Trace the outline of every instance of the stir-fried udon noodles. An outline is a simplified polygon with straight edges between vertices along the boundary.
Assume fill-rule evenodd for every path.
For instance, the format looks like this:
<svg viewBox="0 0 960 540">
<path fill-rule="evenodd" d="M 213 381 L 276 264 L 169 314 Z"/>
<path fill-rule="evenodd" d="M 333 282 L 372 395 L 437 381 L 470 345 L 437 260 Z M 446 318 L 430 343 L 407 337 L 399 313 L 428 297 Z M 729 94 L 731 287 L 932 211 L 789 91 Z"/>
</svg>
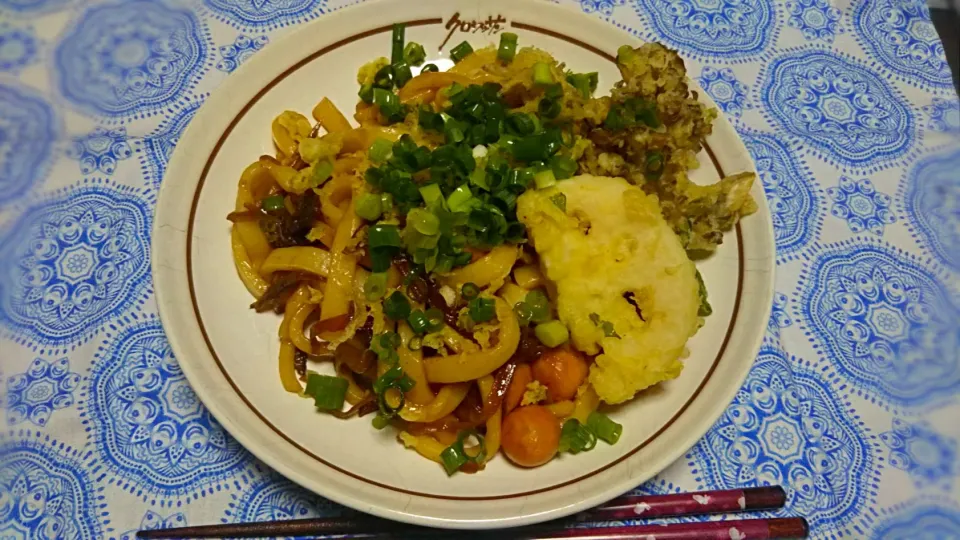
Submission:
<svg viewBox="0 0 960 540">
<path fill-rule="evenodd" d="M 279 379 L 285 390 L 310 399 L 318 411 L 342 418 L 367 417 L 375 429 L 395 429 L 402 445 L 443 466 L 447 473 L 480 471 L 502 449 L 511 462 L 526 467 L 541 466 L 560 453 L 577 453 L 618 441 L 623 427 L 602 412 L 605 405 L 625 402 L 647 388 L 680 375 L 688 341 L 711 311 L 704 285 L 690 255 L 714 251 L 728 229 L 756 208 L 749 194 L 755 175 L 741 172 L 712 185 L 695 185 L 687 177 L 717 114 L 688 89 L 684 64 L 675 52 L 653 43 L 619 49 L 617 62 L 622 78 L 607 96 L 595 97 L 597 73 L 573 73 L 544 50 L 517 47 L 517 35 L 502 33 L 500 45 L 474 51 L 467 41 L 450 50 L 455 65 L 445 73 L 425 61 L 423 46 L 405 42 L 403 27 L 394 28 L 392 58 L 379 58 L 359 68 L 355 126 L 325 97 L 312 109 L 313 122 L 298 112 L 284 111 L 271 124 L 276 155 L 264 155 L 245 169 L 240 179 L 231 235 L 235 266 L 258 311 L 281 313 Z"/>
</svg>

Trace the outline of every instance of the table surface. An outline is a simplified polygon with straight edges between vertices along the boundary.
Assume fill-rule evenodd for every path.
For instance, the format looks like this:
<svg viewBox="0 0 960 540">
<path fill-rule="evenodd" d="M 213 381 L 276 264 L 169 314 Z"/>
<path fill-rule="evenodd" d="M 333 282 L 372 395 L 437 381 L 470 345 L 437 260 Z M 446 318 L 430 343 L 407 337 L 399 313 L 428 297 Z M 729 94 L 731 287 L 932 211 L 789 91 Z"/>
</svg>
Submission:
<svg viewBox="0 0 960 540">
<path fill-rule="evenodd" d="M 775 304 L 763 347 L 745 385 L 715 427 L 687 455 L 637 491 L 658 493 L 779 483 L 789 491 L 786 514 L 807 516 L 815 537 L 913 538 L 919 528 L 931 538 L 960 538 L 960 463 L 958 459 L 960 368 L 960 107 L 943 50 L 923 0 L 567 0 L 568 5 L 648 40 L 657 40 L 682 51 L 690 72 L 739 130 L 755 161 L 772 211 L 778 255 Z M 0 0 L 0 388 L 5 426 L 0 432 L 0 538 L 128 538 L 139 528 L 329 515 L 345 510 L 280 478 L 231 439 L 202 406 L 178 369 L 157 317 L 149 266 L 152 213 L 165 167 L 181 133 L 208 95 L 240 64 L 294 25 L 323 16 L 349 2 L 330 0 L 206 0 L 179 4 L 169 1 Z"/>
</svg>

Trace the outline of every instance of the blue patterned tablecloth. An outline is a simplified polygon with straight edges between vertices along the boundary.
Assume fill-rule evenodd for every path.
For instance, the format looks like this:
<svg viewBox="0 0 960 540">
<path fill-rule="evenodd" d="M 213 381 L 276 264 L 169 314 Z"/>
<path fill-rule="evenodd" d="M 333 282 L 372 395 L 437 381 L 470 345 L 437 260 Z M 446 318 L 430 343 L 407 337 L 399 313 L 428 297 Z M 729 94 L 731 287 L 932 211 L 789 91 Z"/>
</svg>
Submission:
<svg viewBox="0 0 960 540">
<path fill-rule="evenodd" d="M 643 39 L 662 41 L 688 57 L 689 72 L 731 118 L 755 159 L 773 216 L 778 253 L 775 306 L 763 348 L 747 381 L 716 427 L 681 460 L 638 490 L 655 493 L 779 483 L 789 490 L 788 513 L 807 516 L 817 538 L 913 538 L 917 526 L 931 538 L 960 538 L 960 294 L 960 108 L 942 46 L 922 0 L 581 0 L 569 3 Z M 229 74 L 288 27 L 343 7 L 334 0 L 205 0 L 180 4 L 169 1 L 0 0 L 0 399 L 5 426 L 0 433 L 0 538 L 129 538 L 137 528 L 326 515 L 341 509 L 293 485 L 250 456 L 211 418 L 185 380 L 158 321 L 149 267 L 152 214 L 164 169 L 181 133 L 206 98 Z"/>
</svg>

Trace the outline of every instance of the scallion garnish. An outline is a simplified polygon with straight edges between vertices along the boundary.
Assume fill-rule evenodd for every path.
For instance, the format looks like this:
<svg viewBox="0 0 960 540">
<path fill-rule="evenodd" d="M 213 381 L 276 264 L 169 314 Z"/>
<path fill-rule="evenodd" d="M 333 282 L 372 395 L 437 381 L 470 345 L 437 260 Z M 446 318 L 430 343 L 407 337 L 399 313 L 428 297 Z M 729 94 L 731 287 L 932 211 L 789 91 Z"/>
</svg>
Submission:
<svg viewBox="0 0 960 540">
<path fill-rule="evenodd" d="M 596 72 L 578 74 L 572 73 L 568 73 L 566 77 L 567 82 L 569 83 L 579 91 L 584 99 L 588 99 L 596 89 L 598 84 L 598 73 Z"/>
<path fill-rule="evenodd" d="M 386 291 L 387 277 L 387 272 L 375 272 L 370 274 L 364 284 L 364 293 L 366 300 L 372 302 L 378 300 L 383 297 Z"/>
<path fill-rule="evenodd" d="M 403 61 L 393 64 L 394 80 L 395 83 L 398 88 L 402 88 L 412 77 L 412 72 L 408 63 Z"/>
<path fill-rule="evenodd" d="M 585 451 L 590 451 L 596 446 L 597 436 L 585 426 L 580 423 L 577 419 L 567 419 L 562 426 L 558 450 L 560 452 L 568 452 L 572 454 L 576 454 Z"/>
<path fill-rule="evenodd" d="M 555 82 L 554 78 L 550 70 L 550 66 L 546 63 L 542 62 L 536 62 L 533 67 L 533 80 L 535 84 L 542 85 L 550 85 Z"/>
<path fill-rule="evenodd" d="M 349 382 L 346 379 L 338 377 L 318 374 L 313 372 L 308 372 L 307 377 L 307 382 L 304 394 L 314 398 L 316 408 L 319 410 L 342 410 Z"/>
<path fill-rule="evenodd" d="M 476 297 L 468 302 L 468 311 L 471 319 L 476 323 L 481 323 L 489 321 L 493 319 L 495 315 L 495 303 L 493 299 L 480 297 Z"/>
<path fill-rule="evenodd" d="M 563 180 L 572 177 L 577 170 L 577 162 L 571 158 L 563 155 L 556 155 L 551 158 L 549 163 L 554 175 L 557 180 Z"/>
<path fill-rule="evenodd" d="M 554 119 L 560 114 L 562 107 L 558 99 L 544 98 L 538 103 L 538 112 L 544 119 Z"/>
<path fill-rule="evenodd" d="M 561 322 L 557 320 L 554 320 L 539 324 L 535 327 L 535 335 L 542 344 L 551 348 L 557 347 L 568 341 L 569 337 L 569 332 L 566 326 Z"/>
<path fill-rule="evenodd" d="M 398 96 L 391 91 L 381 88 L 374 88 L 373 93 L 373 104 L 379 107 L 381 115 L 390 123 L 395 123 L 403 120 L 407 110 L 406 106 L 401 103 Z"/>
<path fill-rule="evenodd" d="M 407 224 L 423 235 L 432 236 L 439 234 L 440 223 L 438 218 L 428 210 L 421 208 L 414 208 L 407 215 Z"/>
<path fill-rule="evenodd" d="M 399 365 L 394 365 L 374 381 L 372 388 L 378 399 L 378 405 L 380 409 L 380 414 L 388 419 L 393 418 L 403 407 L 405 403 L 404 393 L 415 387 L 415 381 L 405 374 Z M 387 395 L 390 389 L 397 390 L 399 404 L 394 407 L 389 404 Z"/>
<path fill-rule="evenodd" d="M 473 53 L 473 49 L 471 45 L 466 41 L 465 40 L 450 50 L 450 55 L 451 59 L 453 59 L 455 63 L 457 63 L 468 55 Z"/>
<path fill-rule="evenodd" d="M 467 184 L 461 184 L 447 197 L 447 204 L 451 211 L 456 212 L 463 212 L 469 210 L 469 204 L 473 196 Z"/>
<path fill-rule="evenodd" d="M 556 185 L 556 177 L 551 169 L 545 169 L 534 174 L 534 181 L 537 189 L 544 189 Z"/>
<path fill-rule="evenodd" d="M 437 202 L 443 200 L 443 194 L 438 184 L 427 184 L 419 188 L 419 191 L 424 201 L 428 207 L 433 207 Z"/>
<path fill-rule="evenodd" d="M 310 181 L 310 187 L 313 188 L 321 186 L 324 183 L 331 178 L 334 168 L 332 159 L 323 159 L 312 166 L 312 169 Z"/>
<path fill-rule="evenodd" d="M 418 351 L 422 348 L 423 342 L 423 338 L 419 336 L 412 336 L 408 342 L 408 348 L 412 351 Z"/>
<path fill-rule="evenodd" d="M 368 155 L 371 161 L 377 164 L 387 161 L 392 155 L 393 143 L 387 139 L 377 138 L 371 145 L 368 151 Z"/>
<path fill-rule="evenodd" d="M 261 200 L 261 206 L 262 209 L 267 212 L 271 212 L 280 210 L 284 208 L 284 197 L 281 195 L 270 195 Z"/>
<path fill-rule="evenodd" d="M 372 84 L 364 84 L 360 89 L 358 93 L 358 97 L 365 103 L 370 104 L 373 100 L 373 88 L 374 88 Z"/>
<path fill-rule="evenodd" d="M 443 463 L 444 468 L 448 475 L 452 475 L 462 467 L 465 463 L 472 462 L 478 464 L 482 464 L 486 459 L 486 449 L 484 437 L 475 430 L 470 429 L 459 433 L 455 442 L 444 450 L 442 451 L 440 456 Z M 468 437 L 473 437 L 477 439 L 479 448 L 478 453 L 472 457 L 468 455 L 464 448 L 464 443 Z"/>
<path fill-rule="evenodd" d="M 393 69 L 392 65 L 386 65 L 379 69 L 376 73 L 374 77 L 373 87 L 387 90 L 391 90 L 394 86 L 393 79 Z"/>
<path fill-rule="evenodd" d="M 515 56 L 518 42 L 518 37 L 516 33 L 505 32 L 501 34 L 497 55 L 498 59 L 506 63 L 512 62 Z"/>
<path fill-rule="evenodd" d="M 403 52 L 403 58 L 406 63 L 411 66 L 416 66 L 421 64 L 425 61 L 426 55 L 424 47 L 420 44 L 416 42 L 410 42 L 405 45 Z"/>
<path fill-rule="evenodd" d="M 461 294 L 463 298 L 469 301 L 475 298 L 480 294 L 480 289 L 475 283 L 469 282 L 463 285 L 461 289 Z"/>
<path fill-rule="evenodd" d="M 530 322 L 540 323 L 548 321 L 551 315 L 549 299 L 545 293 L 540 289 L 535 289 L 527 293 L 523 303 L 529 308 L 531 315 Z"/>
<path fill-rule="evenodd" d="M 444 325 L 444 314 L 439 308 L 430 308 L 425 313 L 427 320 L 427 332 L 435 332 L 441 330 Z"/>
<path fill-rule="evenodd" d="M 620 437 L 623 429 L 621 425 L 615 422 L 605 415 L 598 412 L 593 412 L 588 416 L 586 427 L 600 439 L 611 445 L 616 444 Z"/>
<path fill-rule="evenodd" d="M 427 64 L 422 67 L 420 72 L 422 73 L 439 72 L 439 67 L 432 63 L 428 63 L 430 64 Z"/>
<path fill-rule="evenodd" d="M 402 24 L 394 24 L 392 30 L 392 36 L 391 63 L 394 64 L 404 61 L 405 26 Z"/>
<path fill-rule="evenodd" d="M 430 325 L 429 320 L 426 314 L 423 310 L 417 309 L 409 313 L 407 320 L 411 328 L 416 334 L 421 335 L 427 333 Z"/>
<path fill-rule="evenodd" d="M 382 215 L 382 208 L 380 196 L 373 194 L 367 193 L 360 196 L 357 201 L 355 208 L 357 215 L 368 221 L 375 221 Z"/>
<path fill-rule="evenodd" d="M 384 314 L 392 320 L 397 321 L 407 319 L 411 314 L 411 306 L 409 301 L 405 295 L 399 291 L 395 291 L 383 301 Z"/>
</svg>

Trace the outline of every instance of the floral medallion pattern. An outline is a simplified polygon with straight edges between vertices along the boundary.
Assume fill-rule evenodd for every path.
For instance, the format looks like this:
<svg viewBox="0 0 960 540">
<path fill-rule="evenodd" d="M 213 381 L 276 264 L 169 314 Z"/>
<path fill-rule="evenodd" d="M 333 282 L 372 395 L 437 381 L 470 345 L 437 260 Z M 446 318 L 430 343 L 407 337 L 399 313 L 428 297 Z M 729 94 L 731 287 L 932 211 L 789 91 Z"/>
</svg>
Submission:
<svg viewBox="0 0 960 540">
<path fill-rule="evenodd" d="M 151 115 L 175 103 L 192 88 L 197 77 L 203 73 L 209 46 L 207 31 L 191 11 L 170 8 L 167 3 L 138 0 L 124 3 L 98 5 L 88 10 L 60 43 L 55 52 L 60 91 L 67 100 L 88 113 L 118 119 Z"/>
<path fill-rule="evenodd" d="M 68 358 L 61 358 L 51 363 L 41 358 L 35 358 L 25 373 L 11 376 L 6 383 L 6 398 L 7 420 L 10 426 L 28 421 L 40 427 L 46 425 L 54 411 L 72 406 L 75 402 L 74 393 L 81 379 L 77 373 L 71 372 Z"/>
<path fill-rule="evenodd" d="M 90 421 L 93 440 L 107 467 L 111 470 L 114 482 L 129 490 L 166 494 L 180 494 L 200 490 L 238 472 L 249 464 L 251 458 L 240 445 L 228 435 L 202 404 L 188 383 L 171 351 L 158 319 L 148 318 L 144 321 L 130 324 L 108 335 L 97 354 L 98 359 L 89 377 L 85 415 Z"/>
<path fill-rule="evenodd" d="M 63 191 L 25 212 L 7 235 L 0 240 L 0 273 L 9 285 L 0 289 L 0 323 L 20 332 L 22 342 L 34 347 L 50 346 L 58 348 L 84 341 L 98 331 L 104 320 L 139 307 L 148 289 L 149 269 L 150 197 L 139 191 L 102 182 L 92 181 L 81 187 Z"/>
<path fill-rule="evenodd" d="M 956 361 L 960 352 L 960 311 L 939 279 L 912 257 L 864 238 L 855 239 L 824 247 L 804 270 L 794 305 L 814 344 L 861 395 L 873 401 L 896 406 L 922 406 L 952 396 L 960 387 L 960 365 Z"/>
</svg>

